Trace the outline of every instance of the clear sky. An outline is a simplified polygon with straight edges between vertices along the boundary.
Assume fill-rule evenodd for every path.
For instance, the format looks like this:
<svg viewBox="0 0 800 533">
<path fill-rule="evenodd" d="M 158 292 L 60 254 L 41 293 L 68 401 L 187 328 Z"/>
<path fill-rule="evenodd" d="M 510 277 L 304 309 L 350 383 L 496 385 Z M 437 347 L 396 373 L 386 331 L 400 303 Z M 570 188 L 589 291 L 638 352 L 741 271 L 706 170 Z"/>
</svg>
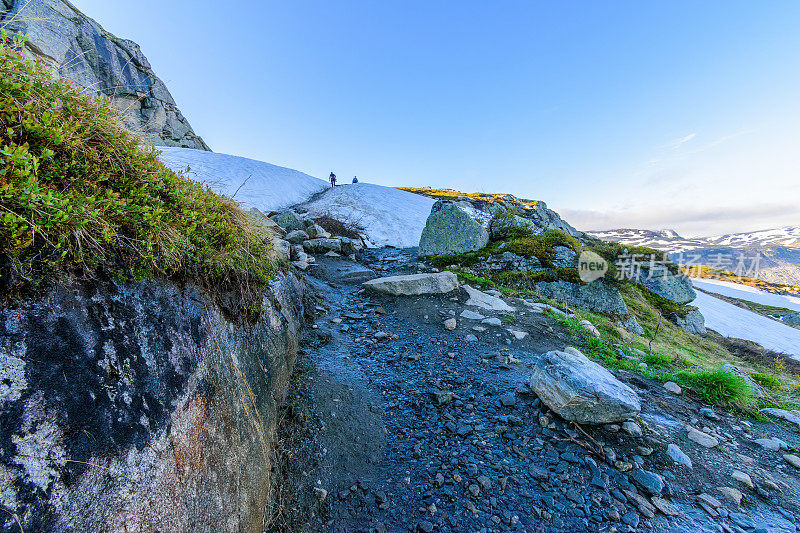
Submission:
<svg viewBox="0 0 800 533">
<path fill-rule="evenodd" d="M 800 1 L 555 2 L 551 1 L 345 1 L 71 0 L 115 35 L 136 40 L 192 125 L 215 151 L 246 156 L 325 177 L 333 169 L 339 176 L 388 185 L 451 187 L 467 191 L 504 192 L 545 201 L 581 230 L 618 227 L 673 228 L 687 235 L 708 235 L 800 223 Z"/>
</svg>

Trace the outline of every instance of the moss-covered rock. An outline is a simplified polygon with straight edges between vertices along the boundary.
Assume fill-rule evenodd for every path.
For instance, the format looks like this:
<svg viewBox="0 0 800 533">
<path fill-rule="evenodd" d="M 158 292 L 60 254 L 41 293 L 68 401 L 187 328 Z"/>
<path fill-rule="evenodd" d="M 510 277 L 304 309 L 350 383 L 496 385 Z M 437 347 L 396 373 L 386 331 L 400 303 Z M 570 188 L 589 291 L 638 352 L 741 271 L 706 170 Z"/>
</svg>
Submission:
<svg viewBox="0 0 800 533">
<path fill-rule="evenodd" d="M 419 246 L 418 255 L 422 257 L 450 254 L 459 254 L 479 250 L 485 247 L 489 241 L 489 232 L 475 215 L 469 212 L 456 202 L 438 201 L 433 207 L 422 234 Z"/>
<path fill-rule="evenodd" d="M 617 288 L 599 281 L 595 281 L 587 284 L 572 283 L 562 280 L 551 282 L 543 282 L 536 285 L 541 294 L 557 301 L 585 309 L 611 315 L 624 316 L 628 315 L 629 311 L 621 294 Z"/>
</svg>

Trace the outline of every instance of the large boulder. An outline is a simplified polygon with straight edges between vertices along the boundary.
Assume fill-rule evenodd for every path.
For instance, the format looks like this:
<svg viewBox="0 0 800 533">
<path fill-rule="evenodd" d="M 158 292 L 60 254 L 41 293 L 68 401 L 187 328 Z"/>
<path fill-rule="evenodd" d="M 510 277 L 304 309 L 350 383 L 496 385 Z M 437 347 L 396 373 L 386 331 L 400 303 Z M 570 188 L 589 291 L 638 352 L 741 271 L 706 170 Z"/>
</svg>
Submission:
<svg viewBox="0 0 800 533">
<path fill-rule="evenodd" d="M 309 235 L 305 231 L 301 230 L 295 230 L 288 232 L 285 236 L 285 240 L 293 244 L 299 244 L 304 241 L 309 240 Z"/>
<path fill-rule="evenodd" d="M 573 237 L 580 237 L 582 234 L 566 222 L 555 212 L 547 208 L 545 202 L 518 199 L 507 194 L 505 203 L 494 207 L 490 227 L 492 239 L 501 239 L 517 233 L 523 234 L 527 233 L 535 235 L 549 229 L 558 229 Z"/>
<path fill-rule="evenodd" d="M 480 212 L 472 208 L 468 202 L 456 202 L 439 200 L 435 203 L 428 218 L 420 240 L 418 252 L 419 257 L 450 254 L 460 254 L 481 249 L 487 245 L 489 240 L 489 233 L 479 216 Z"/>
<path fill-rule="evenodd" d="M 585 284 L 572 283 L 562 280 L 536 283 L 536 287 L 543 296 L 574 306 L 593 311 L 620 316 L 626 316 L 630 313 L 619 290 L 598 280 Z"/>
<path fill-rule="evenodd" d="M 458 289 L 458 280 L 456 275 L 450 272 L 442 272 L 440 273 L 429 273 L 384 277 L 368 281 L 362 284 L 365 289 L 376 292 L 398 296 L 410 296 L 430 294 L 444 294 Z"/>
<path fill-rule="evenodd" d="M 564 351 L 553 351 L 543 354 L 538 361 L 530 381 L 530 388 L 534 391 L 544 404 L 563 419 L 583 424 L 600 424 L 624 421 L 635 417 L 641 410 L 640 400 L 635 391 L 615 378 L 610 372 L 598 364 L 590 360 L 574 348 L 568 348 Z"/>
<path fill-rule="evenodd" d="M 161 146 L 175 146 L 206 150 L 210 149 L 194 131 L 182 114 L 164 83 L 156 76 L 147 59 L 135 42 L 118 38 L 105 31 L 99 24 L 82 13 L 67 0 L 3 0 L 0 4 L 0 24 L 11 36 L 19 30 L 28 36 L 25 49 L 27 55 L 43 62 L 59 76 L 70 80 L 91 93 L 108 97 L 113 107 L 121 113 L 123 124 L 142 138 L 145 142 Z"/>
</svg>

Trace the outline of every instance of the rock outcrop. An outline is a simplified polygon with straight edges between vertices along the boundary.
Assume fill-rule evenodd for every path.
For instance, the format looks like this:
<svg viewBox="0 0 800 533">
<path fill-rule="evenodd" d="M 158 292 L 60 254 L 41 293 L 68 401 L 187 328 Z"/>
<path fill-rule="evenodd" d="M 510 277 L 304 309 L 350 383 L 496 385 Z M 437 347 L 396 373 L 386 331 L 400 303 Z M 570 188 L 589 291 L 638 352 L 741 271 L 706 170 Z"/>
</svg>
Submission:
<svg viewBox="0 0 800 533">
<path fill-rule="evenodd" d="M 490 238 L 498 239 L 506 236 L 513 231 L 520 230 L 535 234 L 550 229 L 558 229 L 571 236 L 578 236 L 582 234 L 561 219 L 557 213 L 548 209 L 544 202 L 519 199 L 511 195 L 486 195 L 486 198 L 463 197 L 456 200 L 439 200 L 433 206 L 420 240 L 418 255 L 422 257 L 437 255 L 458 254 L 481 249 L 488 243 Z"/>
<path fill-rule="evenodd" d="M 705 327 L 705 318 L 699 310 L 693 310 L 682 316 L 675 314 L 669 318 L 678 326 L 688 332 L 698 335 L 704 336 L 708 333 Z"/>
<path fill-rule="evenodd" d="M 120 39 L 107 32 L 96 22 L 82 13 L 66 0 L 3 0 L 0 4 L 0 26 L 12 34 L 21 31 L 29 36 L 25 47 L 30 56 L 45 62 L 61 77 L 69 79 L 89 92 L 109 97 L 114 108 L 118 110 L 126 127 L 140 136 L 145 142 L 165 146 L 176 146 L 207 150 L 208 146 L 192 129 L 163 82 L 157 77 L 137 44 L 129 40 Z"/>
<path fill-rule="evenodd" d="M 560 302 L 564 302 L 570 305 L 602 313 L 620 316 L 627 316 L 629 311 L 621 294 L 617 288 L 599 281 L 595 281 L 582 285 L 561 280 L 551 282 L 540 282 L 536 286 L 543 295 Z"/>
<path fill-rule="evenodd" d="M 276 277 L 261 319 L 255 325 L 237 326 L 225 319 L 217 306 L 197 288 L 180 289 L 168 282 L 148 281 L 124 284 L 97 281 L 63 283 L 44 297 L 6 305 L 0 312 L 0 471 L 2 481 L 0 531 L 96 531 L 263 531 L 271 485 L 271 446 L 276 420 L 276 408 L 292 369 L 299 338 L 303 308 L 303 286 L 290 273 Z"/>
<path fill-rule="evenodd" d="M 658 265 L 654 268 L 642 268 L 641 276 L 635 280 L 639 282 L 652 292 L 662 297 L 681 305 L 688 304 L 696 298 L 696 293 L 693 288 L 689 277 L 681 273 L 674 273 L 668 269 L 666 265 Z"/>
<path fill-rule="evenodd" d="M 639 396 L 632 389 L 618 380 L 607 370 L 598 364 L 590 360 L 574 348 L 567 348 L 564 352 L 553 351 L 543 354 L 538 361 L 530 381 L 530 387 L 546 406 L 563 419 L 583 424 L 599 424 L 617 422 L 631 419 L 641 411 Z"/>
</svg>

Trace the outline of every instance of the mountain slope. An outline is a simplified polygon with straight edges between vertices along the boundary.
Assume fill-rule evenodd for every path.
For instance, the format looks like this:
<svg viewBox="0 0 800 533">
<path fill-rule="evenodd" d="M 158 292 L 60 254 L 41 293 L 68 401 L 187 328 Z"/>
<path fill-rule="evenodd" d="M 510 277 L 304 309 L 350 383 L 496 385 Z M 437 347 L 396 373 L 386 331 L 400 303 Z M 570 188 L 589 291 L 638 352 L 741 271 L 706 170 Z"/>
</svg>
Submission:
<svg viewBox="0 0 800 533">
<path fill-rule="evenodd" d="M 178 146 L 209 150 L 204 141 L 196 134 L 177 106 L 166 86 L 154 73 L 147 59 L 135 42 L 118 38 L 107 32 L 96 22 L 82 13 L 66 0 L 3 0 L 0 4 L 0 27 L 14 35 L 18 30 L 28 35 L 26 50 L 29 56 L 45 62 L 59 76 L 69 79 L 92 94 L 101 94 L 110 98 L 115 109 L 120 112 L 127 128 L 141 136 L 144 140 L 155 145 Z"/>
</svg>

